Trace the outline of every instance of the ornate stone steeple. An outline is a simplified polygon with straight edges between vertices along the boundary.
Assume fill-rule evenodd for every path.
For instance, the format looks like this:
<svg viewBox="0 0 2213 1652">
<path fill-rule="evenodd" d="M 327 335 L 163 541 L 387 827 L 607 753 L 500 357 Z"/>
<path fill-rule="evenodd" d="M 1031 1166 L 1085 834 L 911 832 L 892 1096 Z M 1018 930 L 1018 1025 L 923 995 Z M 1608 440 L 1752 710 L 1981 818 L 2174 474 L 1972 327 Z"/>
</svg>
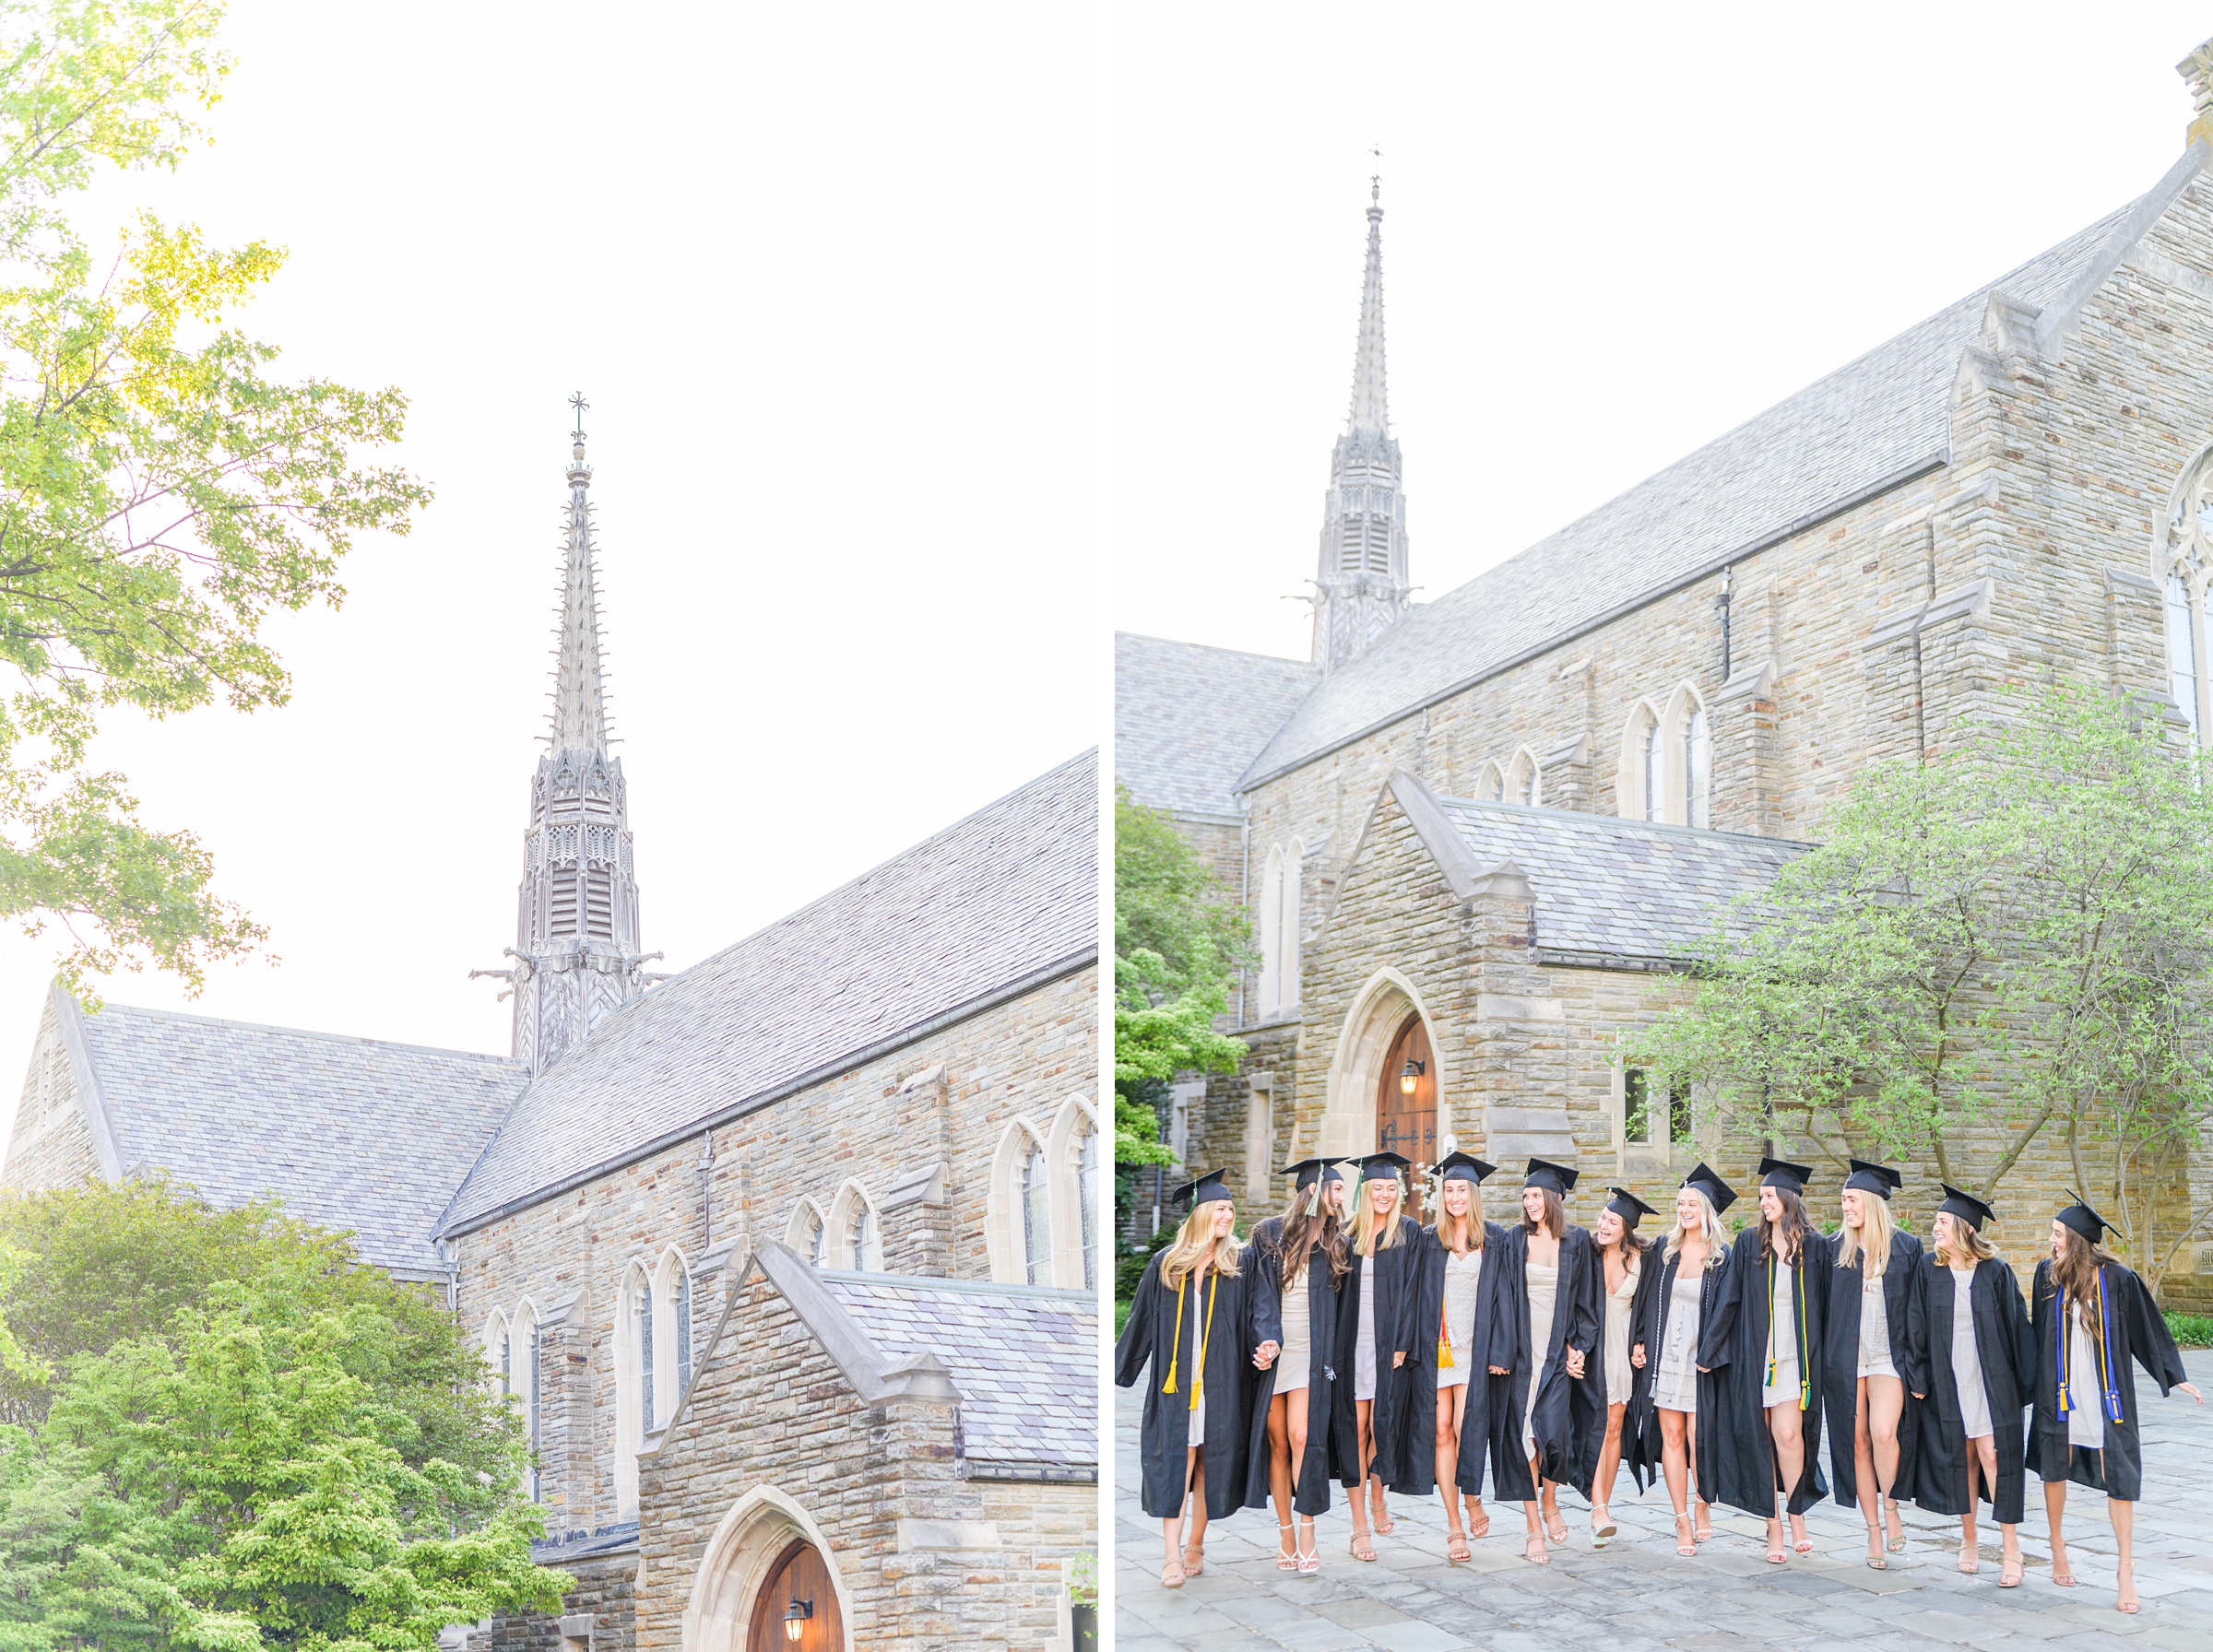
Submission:
<svg viewBox="0 0 2213 1652">
<path fill-rule="evenodd" d="M 515 964 L 511 970 L 471 972 L 510 980 L 515 1002 L 512 1053 L 537 1075 L 582 1040 L 611 1010 L 643 992 L 652 979 L 640 966 L 661 954 L 641 954 L 638 898 L 621 761 L 609 753 L 595 583 L 588 466 L 581 420 L 585 402 L 573 396 L 578 420 L 567 475 L 570 490 L 549 746 L 533 778 L 515 946 L 505 950 Z"/>
<path fill-rule="evenodd" d="M 1364 287 L 1348 423 L 1333 450 L 1316 583 L 1312 657 L 1327 672 L 1355 657 L 1411 608 L 1400 447 L 1389 433 L 1380 253 L 1379 178 L 1372 182 Z"/>
</svg>

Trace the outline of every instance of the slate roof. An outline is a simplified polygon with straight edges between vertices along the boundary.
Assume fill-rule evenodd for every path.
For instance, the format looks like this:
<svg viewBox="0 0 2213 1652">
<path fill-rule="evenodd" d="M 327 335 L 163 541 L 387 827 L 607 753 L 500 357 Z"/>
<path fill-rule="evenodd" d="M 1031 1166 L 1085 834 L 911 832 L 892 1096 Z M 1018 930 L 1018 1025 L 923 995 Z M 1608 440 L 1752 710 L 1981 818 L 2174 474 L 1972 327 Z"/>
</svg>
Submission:
<svg viewBox="0 0 2213 1652">
<path fill-rule="evenodd" d="M 982 1478 L 1091 1479 L 1097 1475 L 1098 1318 L 1095 1297 L 1092 1292 L 887 1274 L 824 1271 L 817 1276 L 880 1351 L 893 1360 L 929 1351 L 948 1366 L 961 1396 L 961 1433 L 971 1474 Z"/>
<path fill-rule="evenodd" d="M 362 1259 L 396 1271 L 429 1272 L 442 1268 L 431 1238 L 437 1216 L 527 1081 L 526 1065 L 505 1058 L 110 1004 L 78 1021 L 99 1094 L 116 1149 L 123 1174 L 142 1163 L 164 1168 L 219 1206 L 233 1206 L 274 1191 L 290 1214 L 330 1228 L 352 1230 Z"/>
<path fill-rule="evenodd" d="M 680 974 L 619 1009 L 524 1092 L 454 1198 L 438 1231 L 457 1233 L 813 1081 L 916 1035 L 928 1025 L 1096 957 L 1096 751 L 1084 753 L 815 902 Z"/>
<path fill-rule="evenodd" d="M 1589 627 L 1947 458 L 1950 395 L 1965 347 L 1976 337 L 1991 293 L 2000 291 L 2036 310 L 2066 297 L 2114 253 L 2113 233 L 2143 206 L 2187 183 L 2195 168 L 2177 168 L 2160 186 L 1699 449 L 1553 535 L 1407 616 L 1356 659 L 1322 680 L 1254 760 L 1239 783 L 1246 790 Z"/>
<path fill-rule="evenodd" d="M 1684 828 L 1519 805 L 1446 798 L 1438 800 L 1479 871 L 1510 859 L 1526 875 L 1535 897 L 1535 943 L 1541 958 L 1594 962 L 1648 963 L 1686 959 L 1700 950 L 1738 897 L 1763 890 L 1781 866 L 1810 847 L 1798 842 Z"/>
<path fill-rule="evenodd" d="M 1123 632 L 1116 636 L 1116 779 L 1148 807 L 1215 814 L 1243 813 L 1233 785 L 1320 679 L 1320 667 L 1310 663 Z"/>
</svg>

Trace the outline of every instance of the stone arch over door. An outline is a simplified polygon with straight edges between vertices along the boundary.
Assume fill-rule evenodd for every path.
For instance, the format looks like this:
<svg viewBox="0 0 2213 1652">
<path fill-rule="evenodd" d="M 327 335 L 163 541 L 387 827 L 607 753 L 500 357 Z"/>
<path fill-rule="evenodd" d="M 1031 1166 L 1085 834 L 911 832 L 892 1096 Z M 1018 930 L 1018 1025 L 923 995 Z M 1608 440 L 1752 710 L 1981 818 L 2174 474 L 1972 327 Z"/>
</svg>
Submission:
<svg viewBox="0 0 2213 1652">
<path fill-rule="evenodd" d="M 818 1602 L 818 1638 L 801 1644 L 812 1652 L 854 1652 L 856 1646 L 851 1596 L 826 1537 L 799 1504 L 777 1487 L 756 1486 L 724 1515 L 703 1552 L 682 1622 L 681 1652 L 747 1652 L 758 1609 L 769 1607 L 778 1622 L 787 1602 L 767 1600 L 767 1594 L 802 1545 L 819 1556 L 829 1593 L 830 1611 Z M 834 1612 L 835 1634 L 822 1634 L 831 1627 L 831 1610 Z"/>
<path fill-rule="evenodd" d="M 1410 1016 L 1420 1018 L 1433 1056 L 1430 1077 L 1435 1086 L 1439 1142 L 1453 1133 L 1437 1023 L 1413 983 L 1400 972 L 1387 967 L 1377 972 L 1356 995 L 1341 1028 L 1328 1079 L 1318 1152 L 1331 1159 L 1365 1154 L 1377 1150 L 1379 1089 L 1394 1044 Z"/>
</svg>

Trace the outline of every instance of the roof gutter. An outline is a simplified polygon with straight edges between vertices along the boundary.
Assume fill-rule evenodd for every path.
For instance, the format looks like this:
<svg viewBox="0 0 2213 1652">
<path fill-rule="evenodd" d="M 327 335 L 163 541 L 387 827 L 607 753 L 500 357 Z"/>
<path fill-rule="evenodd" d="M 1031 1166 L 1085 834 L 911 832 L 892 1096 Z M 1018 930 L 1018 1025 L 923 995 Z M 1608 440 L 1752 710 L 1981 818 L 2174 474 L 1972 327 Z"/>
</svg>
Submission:
<svg viewBox="0 0 2213 1652">
<path fill-rule="evenodd" d="M 1645 592 L 1496 664 L 1414 702 L 1382 718 L 1265 773 L 1249 773 L 1232 787 L 1240 796 L 1249 795 L 1261 785 L 1355 743 L 1482 683 L 1568 644 L 1646 606 L 1714 576 L 1736 563 L 1824 524 L 1879 496 L 1945 467 L 1949 462 L 1948 449 L 1913 462 L 1855 492 L 1746 543 L 1669 583 Z"/>
</svg>

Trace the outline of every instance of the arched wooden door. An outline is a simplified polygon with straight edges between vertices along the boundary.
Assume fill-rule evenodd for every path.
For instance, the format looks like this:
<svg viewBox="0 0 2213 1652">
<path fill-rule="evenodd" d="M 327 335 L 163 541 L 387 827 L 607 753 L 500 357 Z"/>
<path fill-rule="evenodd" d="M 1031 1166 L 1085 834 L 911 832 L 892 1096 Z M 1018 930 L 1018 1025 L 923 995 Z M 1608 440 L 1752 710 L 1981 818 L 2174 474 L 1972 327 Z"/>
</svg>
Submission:
<svg viewBox="0 0 2213 1652">
<path fill-rule="evenodd" d="M 803 1540 L 793 1543 L 778 1559 L 755 1601 L 745 1652 L 838 1652 L 845 1645 L 835 1596 L 823 1558 L 812 1545 Z M 797 1640 L 787 1637 L 786 1613 L 794 1600 L 810 1602 L 812 1615 L 804 1620 Z"/>
<path fill-rule="evenodd" d="M 1409 1016 L 1393 1040 L 1379 1080 L 1377 1150 L 1397 1152 L 1423 1168 L 1434 1164 L 1438 1156 L 1437 1081 L 1434 1061 L 1425 1025 L 1418 1013 Z M 1402 1083 L 1409 1060 L 1418 1065 L 1410 1094 Z"/>
</svg>

